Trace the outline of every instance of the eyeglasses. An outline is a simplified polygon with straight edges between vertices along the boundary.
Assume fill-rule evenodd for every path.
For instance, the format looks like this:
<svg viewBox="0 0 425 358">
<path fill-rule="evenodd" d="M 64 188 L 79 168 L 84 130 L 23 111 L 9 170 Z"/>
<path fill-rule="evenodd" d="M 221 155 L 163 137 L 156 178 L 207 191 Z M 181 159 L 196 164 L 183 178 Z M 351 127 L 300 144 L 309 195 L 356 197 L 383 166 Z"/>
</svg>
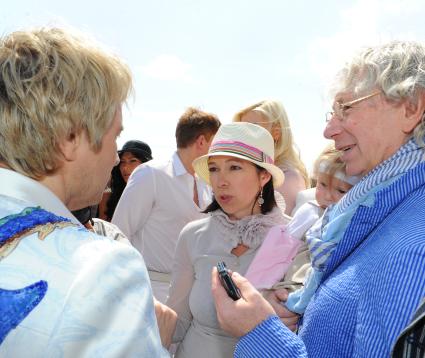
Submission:
<svg viewBox="0 0 425 358">
<path fill-rule="evenodd" d="M 376 91 L 368 95 L 345 103 L 335 102 L 334 106 L 332 111 L 326 113 L 326 122 L 329 122 L 335 115 L 340 121 L 344 121 L 346 118 L 346 111 L 350 109 L 355 104 L 357 104 L 381 93 L 381 91 Z"/>
</svg>

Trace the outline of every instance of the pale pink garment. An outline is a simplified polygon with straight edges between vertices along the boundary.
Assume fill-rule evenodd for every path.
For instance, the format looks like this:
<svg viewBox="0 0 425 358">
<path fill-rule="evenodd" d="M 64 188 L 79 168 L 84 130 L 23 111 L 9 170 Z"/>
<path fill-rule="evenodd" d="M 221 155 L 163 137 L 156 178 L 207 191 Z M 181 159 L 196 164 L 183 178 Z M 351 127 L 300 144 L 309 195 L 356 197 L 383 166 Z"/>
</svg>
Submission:
<svg viewBox="0 0 425 358">
<path fill-rule="evenodd" d="M 256 289 L 269 289 L 276 283 L 280 281 L 286 272 L 302 243 L 301 241 L 293 238 L 289 233 L 286 225 L 278 225 L 271 228 L 257 252 L 246 273 L 245 276 Z"/>
</svg>

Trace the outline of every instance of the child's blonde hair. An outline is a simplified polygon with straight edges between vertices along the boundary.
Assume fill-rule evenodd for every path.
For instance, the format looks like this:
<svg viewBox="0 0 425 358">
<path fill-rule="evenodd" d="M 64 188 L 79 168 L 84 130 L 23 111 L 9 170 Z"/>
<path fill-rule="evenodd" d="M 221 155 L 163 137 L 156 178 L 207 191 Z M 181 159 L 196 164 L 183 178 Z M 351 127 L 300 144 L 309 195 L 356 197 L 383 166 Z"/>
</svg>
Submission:
<svg viewBox="0 0 425 358">
<path fill-rule="evenodd" d="M 341 172 L 345 174 L 345 163 L 341 159 L 341 152 L 335 149 L 335 147 L 333 143 L 327 145 L 315 161 L 313 169 L 313 179 L 317 180 L 319 173 L 324 173 L 333 176 L 338 172 Z"/>
</svg>

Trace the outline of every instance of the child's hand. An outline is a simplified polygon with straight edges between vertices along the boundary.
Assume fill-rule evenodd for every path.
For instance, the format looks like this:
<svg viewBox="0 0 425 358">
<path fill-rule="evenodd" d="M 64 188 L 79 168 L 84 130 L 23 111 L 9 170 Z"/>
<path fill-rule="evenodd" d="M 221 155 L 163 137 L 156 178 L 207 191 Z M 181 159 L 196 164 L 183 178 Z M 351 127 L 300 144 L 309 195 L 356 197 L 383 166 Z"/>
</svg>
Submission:
<svg viewBox="0 0 425 358">
<path fill-rule="evenodd" d="M 285 324 L 290 330 L 296 332 L 297 326 L 299 319 L 299 315 L 287 309 L 283 303 L 285 303 L 288 297 L 288 291 L 284 288 L 274 290 L 268 290 L 263 292 L 263 295 L 266 299 L 271 305 L 281 320 L 283 324 Z"/>
</svg>

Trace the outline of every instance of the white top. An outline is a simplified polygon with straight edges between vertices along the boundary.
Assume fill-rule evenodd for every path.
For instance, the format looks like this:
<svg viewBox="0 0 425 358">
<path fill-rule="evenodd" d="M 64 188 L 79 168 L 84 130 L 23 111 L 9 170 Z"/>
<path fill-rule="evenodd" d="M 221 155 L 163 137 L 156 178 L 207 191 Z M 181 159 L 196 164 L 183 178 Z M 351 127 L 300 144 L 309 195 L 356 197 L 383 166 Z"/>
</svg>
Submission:
<svg viewBox="0 0 425 358">
<path fill-rule="evenodd" d="M 194 203 L 193 198 L 194 177 L 186 171 L 177 153 L 174 153 L 171 159 L 165 164 L 161 164 L 149 162 L 138 167 L 131 175 L 114 213 L 112 223 L 118 226 L 143 256 L 149 270 L 165 273 L 171 273 L 177 240 L 181 229 L 189 222 L 205 216 L 199 212 L 211 201 L 211 191 L 203 181 L 196 177 L 198 196 L 201 208 Z M 156 292 L 157 287 L 153 286 L 155 297 L 161 301 L 165 298 L 162 293 Z"/>
<path fill-rule="evenodd" d="M 75 224 L 58 226 L 43 238 L 36 231 L 23 238 L 13 250 L 0 260 L 0 289 L 5 290 L 21 290 L 29 296 L 28 286 L 45 281 L 48 289 L 42 299 L 15 328 L 8 331 L 4 340 L 0 345 L 0 357 L 50 357 L 54 356 L 71 357 L 118 357 L 125 356 L 164 357 L 169 355 L 161 344 L 147 272 L 142 258 L 134 248 L 95 234 L 82 227 L 58 198 L 48 189 L 38 182 L 10 170 L 0 169 L 0 218 L 12 217 L 30 206 L 39 206 L 53 213 L 70 219 Z M 30 221 L 30 213 L 21 222 L 23 226 Z"/>
<path fill-rule="evenodd" d="M 318 204 L 315 200 L 311 200 L 302 205 L 297 211 L 288 225 L 288 231 L 292 237 L 297 239 L 302 240 L 305 234 L 317 221 L 322 215 L 324 211 Z"/>
<path fill-rule="evenodd" d="M 317 187 L 313 187 L 313 188 L 306 189 L 298 192 L 296 196 L 296 201 L 295 206 L 292 211 L 291 216 L 294 216 L 295 214 L 302 205 L 309 201 L 315 200 L 316 188 Z"/>
</svg>

